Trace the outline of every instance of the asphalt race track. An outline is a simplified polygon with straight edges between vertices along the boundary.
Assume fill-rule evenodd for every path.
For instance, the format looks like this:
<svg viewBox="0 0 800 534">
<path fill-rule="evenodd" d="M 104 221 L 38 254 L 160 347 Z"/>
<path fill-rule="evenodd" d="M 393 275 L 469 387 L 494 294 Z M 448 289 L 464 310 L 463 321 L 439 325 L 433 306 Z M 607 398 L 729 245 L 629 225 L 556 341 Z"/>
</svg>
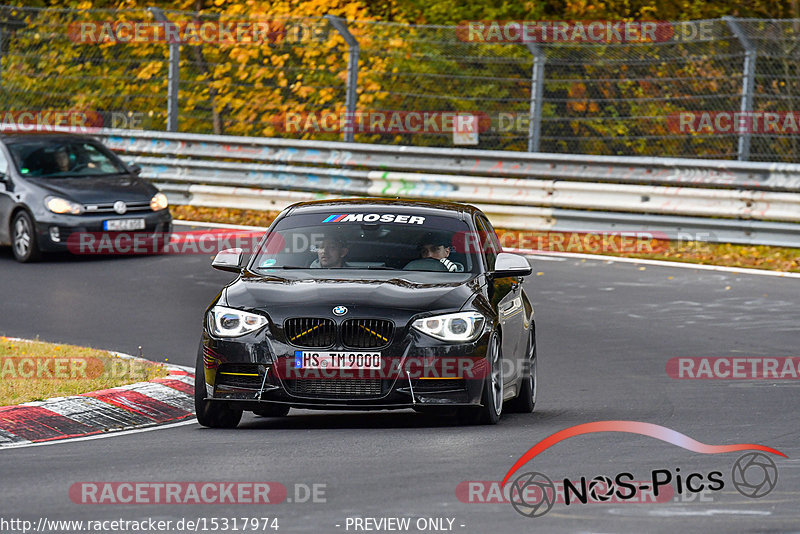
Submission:
<svg viewBox="0 0 800 534">
<path fill-rule="evenodd" d="M 209 430 L 194 424 L 86 441 L 0 450 L 0 518 L 115 520 L 277 517 L 281 532 L 356 532 L 353 518 L 411 517 L 409 532 L 444 532 L 449 524 L 415 523 L 420 518 L 452 518 L 452 533 L 748 531 L 771 532 L 800 531 L 800 399 L 797 380 L 675 380 L 666 373 L 667 360 L 676 357 L 797 357 L 800 346 L 800 283 L 793 279 L 589 260 L 536 257 L 526 287 L 536 306 L 540 384 L 538 407 L 533 415 L 508 415 L 495 427 L 459 427 L 451 419 L 423 416 L 410 411 L 371 413 L 293 411 L 287 419 L 268 419 L 246 414 L 238 430 Z M 139 344 L 149 359 L 193 366 L 204 308 L 231 275 L 210 269 L 210 256 L 91 258 L 55 257 L 44 263 L 19 265 L 4 247 L 0 251 L 0 287 L 3 297 L 0 334 L 99 347 L 136 354 Z M 678 474 L 721 472 L 725 487 L 717 491 L 677 493 L 665 502 L 556 503 L 544 517 L 526 518 L 507 503 L 462 503 L 455 491 L 462 481 L 501 481 L 516 460 L 539 440 L 574 425 L 605 420 L 627 420 L 658 424 L 710 445 L 762 444 L 784 452 L 789 458 L 770 455 L 778 469 L 778 485 L 764 498 L 746 498 L 733 487 L 731 468 L 743 452 L 704 455 L 657 439 L 632 433 L 606 432 L 574 437 L 552 446 L 513 476 L 533 470 L 559 481 L 630 472 L 638 481 L 650 480 L 652 470 L 669 470 L 675 483 Z M 81 482 L 272 481 L 284 484 L 292 501 L 266 505 L 173 505 L 77 504 L 70 499 L 70 486 Z M 298 503 L 312 484 L 324 484 L 324 496 Z"/>
</svg>

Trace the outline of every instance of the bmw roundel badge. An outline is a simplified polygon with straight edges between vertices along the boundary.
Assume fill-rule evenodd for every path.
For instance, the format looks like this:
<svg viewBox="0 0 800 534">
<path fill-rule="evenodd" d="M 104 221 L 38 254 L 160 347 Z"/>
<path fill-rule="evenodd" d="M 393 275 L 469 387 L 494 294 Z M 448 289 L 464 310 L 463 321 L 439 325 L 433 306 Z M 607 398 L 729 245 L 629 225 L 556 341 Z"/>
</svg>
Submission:
<svg viewBox="0 0 800 534">
<path fill-rule="evenodd" d="M 346 307 L 342 306 L 338 306 L 334 307 L 332 311 L 333 311 L 334 315 L 338 316 L 342 316 L 346 314 L 347 314 L 348 310 Z"/>
</svg>

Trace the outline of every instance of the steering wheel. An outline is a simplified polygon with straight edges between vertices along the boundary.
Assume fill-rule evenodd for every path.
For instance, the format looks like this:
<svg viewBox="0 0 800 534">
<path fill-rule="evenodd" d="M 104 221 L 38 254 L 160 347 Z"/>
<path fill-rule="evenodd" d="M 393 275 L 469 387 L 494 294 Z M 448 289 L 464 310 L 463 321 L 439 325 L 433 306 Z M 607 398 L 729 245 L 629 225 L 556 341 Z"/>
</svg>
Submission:
<svg viewBox="0 0 800 534">
<path fill-rule="evenodd" d="M 449 272 L 445 265 L 441 263 L 438 259 L 431 258 L 414 259 L 406 265 L 402 270 L 411 271 L 428 271 Z"/>
<path fill-rule="evenodd" d="M 69 169 L 69 172 L 80 171 L 85 169 L 89 167 L 89 163 L 85 162 L 81 163 L 80 163 L 72 168 Z"/>
</svg>

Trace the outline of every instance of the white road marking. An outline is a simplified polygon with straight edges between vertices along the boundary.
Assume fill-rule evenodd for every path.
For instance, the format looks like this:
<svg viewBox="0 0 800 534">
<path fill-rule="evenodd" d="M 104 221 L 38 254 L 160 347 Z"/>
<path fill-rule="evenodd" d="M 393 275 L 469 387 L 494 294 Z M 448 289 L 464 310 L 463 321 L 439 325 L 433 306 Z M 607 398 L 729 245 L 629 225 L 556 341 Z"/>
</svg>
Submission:
<svg viewBox="0 0 800 534">
<path fill-rule="evenodd" d="M 612 515 L 632 517 L 634 516 L 677 517 L 695 517 L 699 516 L 706 517 L 722 516 L 726 515 L 741 516 L 771 516 L 773 512 L 762 510 L 720 509 L 693 509 L 690 507 L 672 507 L 662 507 L 645 510 L 633 507 L 619 508 L 611 508 L 606 512 Z"/>
<path fill-rule="evenodd" d="M 535 256 L 537 260 L 549 256 L 553 255 L 561 257 L 588 259 L 599 261 L 628 263 L 678 268 L 703 270 L 732 273 L 735 274 L 745 274 L 778 277 L 785 278 L 800 278 L 800 273 L 777 271 L 772 271 L 761 269 L 742 268 L 712 265 L 705 265 L 690 263 L 611 256 L 577 253 L 570 253 L 537 251 L 528 249 L 506 249 L 530 256 Z"/>
<path fill-rule="evenodd" d="M 536 261 L 546 261 L 563 262 L 568 260 L 568 258 L 554 257 L 550 257 L 542 255 L 537 255 Z M 512 250 L 512 249 L 506 249 L 508 250 Z M 518 249 L 514 249 L 513 250 L 517 250 Z"/>
<path fill-rule="evenodd" d="M 746 515 L 767 516 L 772 514 L 768 511 L 748 510 L 727 510 L 721 509 L 699 510 L 678 509 L 655 510 L 648 511 L 648 515 L 665 517 L 676 516 L 706 516 L 729 515 Z"/>
</svg>

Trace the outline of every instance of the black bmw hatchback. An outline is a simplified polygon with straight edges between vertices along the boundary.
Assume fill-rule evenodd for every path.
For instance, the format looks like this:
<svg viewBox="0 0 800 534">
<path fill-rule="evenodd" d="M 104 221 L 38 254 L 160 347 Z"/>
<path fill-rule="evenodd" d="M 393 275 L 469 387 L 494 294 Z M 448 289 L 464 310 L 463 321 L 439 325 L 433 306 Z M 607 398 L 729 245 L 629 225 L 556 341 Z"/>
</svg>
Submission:
<svg viewBox="0 0 800 534">
<path fill-rule="evenodd" d="M 155 187 L 138 176 L 138 166 L 129 167 L 98 141 L 88 136 L 68 134 L 39 134 L 0 134 L 0 244 L 11 244 L 14 256 L 18 261 L 27 262 L 38 259 L 42 252 L 67 250 L 70 236 L 92 233 L 140 232 L 162 236 L 171 232 L 171 220 L 166 196 Z"/>
<path fill-rule="evenodd" d="M 287 208 L 273 223 L 248 262 L 243 265 L 241 249 L 219 252 L 212 266 L 238 274 L 208 306 L 196 366 L 195 399 L 198 422 L 208 427 L 236 427 L 245 410 L 264 416 L 285 416 L 291 408 L 370 410 L 408 408 L 423 412 L 453 413 L 464 423 L 497 423 L 504 409 L 533 412 L 538 387 L 534 311 L 521 281 L 532 269 L 526 258 L 503 252 L 490 222 L 478 208 L 454 203 L 356 199 L 302 203 Z"/>
</svg>

